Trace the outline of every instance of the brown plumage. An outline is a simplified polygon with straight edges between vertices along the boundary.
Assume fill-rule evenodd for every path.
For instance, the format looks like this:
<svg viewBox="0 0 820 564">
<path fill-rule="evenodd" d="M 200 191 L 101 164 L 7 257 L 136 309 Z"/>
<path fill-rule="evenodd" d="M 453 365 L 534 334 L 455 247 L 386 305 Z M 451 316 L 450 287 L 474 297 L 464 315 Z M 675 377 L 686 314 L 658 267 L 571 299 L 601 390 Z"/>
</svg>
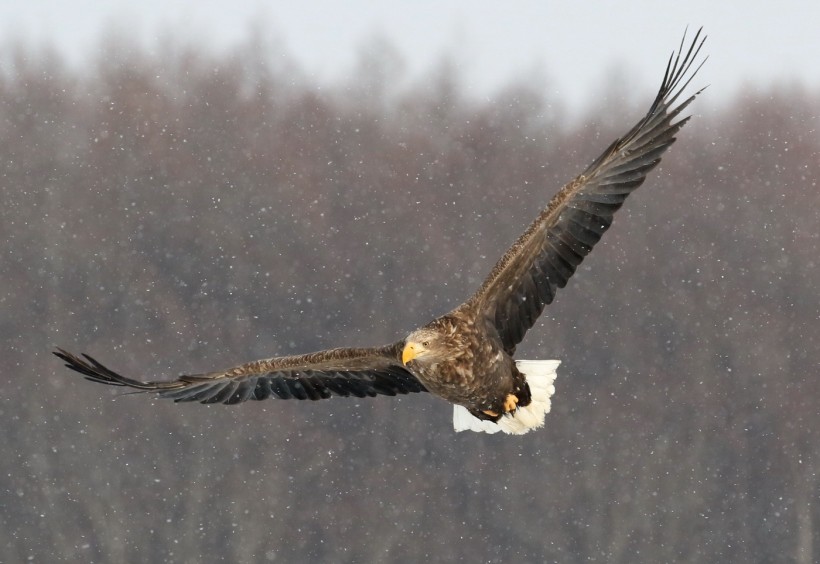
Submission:
<svg viewBox="0 0 820 564">
<path fill-rule="evenodd" d="M 517 361 L 512 358 L 517 345 L 534 322 L 609 227 L 615 213 L 631 193 L 641 185 L 689 118 L 674 121 L 698 93 L 675 105 L 699 67 L 692 68 L 704 41 L 699 30 L 684 56 L 682 40 L 680 53 L 671 57 L 660 89 L 647 114 L 625 136 L 614 141 L 584 172 L 561 189 L 528 228 L 497 263 L 478 291 L 463 304 L 392 345 L 360 349 L 344 348 L 256 361 L 226 370 L 157 381 L 139 381 L 119 375 L 85 354 L 81 358 L 59 348 L 55 353 L 69 367 L 95 382 L 153 392 L 177 402 L 191 401 L 233 404 L 252 399 L 325 399 L 335 395 L 363 397 L 428 391 L 461 407 L 454 412 L 456 428 L 492 432 L 522 433 L 542 424 L 549 405 L 557 361 Z"/>
</svg>

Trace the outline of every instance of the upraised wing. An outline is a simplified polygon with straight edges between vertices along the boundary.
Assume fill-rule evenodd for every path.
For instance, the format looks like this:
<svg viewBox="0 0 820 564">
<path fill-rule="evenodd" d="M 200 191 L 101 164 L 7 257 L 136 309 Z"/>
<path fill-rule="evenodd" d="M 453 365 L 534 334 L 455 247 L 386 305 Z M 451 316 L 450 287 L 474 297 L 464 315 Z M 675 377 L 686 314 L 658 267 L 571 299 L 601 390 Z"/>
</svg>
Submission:
<svg viewBox="0 0 820 564">
<path fill-rule="evenodd" d="M 580 263 L 610 226 L 614 215 L 629 195 L 644 182 L 647 173 L 659 163 L 664 152 L 675 140 L 675 135 L 690 118 L 672 122 L 689 105 L 699 92 L 675 106 L 677 100 L 704 62 L 689 72 L 705 40 L 699 30 L 682 59 L 685 35 L 678 53 L 670 57 L 661 87 L 647 114 L 623 137 L 615 141 L 580 175 L 560 190 L 538 217 L 497 263 L 479 290 L 463 307 L 474 308 L 478 315 L 490 320 L 496 327 L 506 351 L 511 354 L 546 306 L 554 299 L 557 288 L 563 288 Z"/>
<path fill-rule="evenodd" d="M 235 404 L 249 400 L 278 399 L 326 399 L 335 396 L 373 397 L 377 395 L 391 396 L 428 391 L 421 383 L 401 365 L 400 358 L 403 343 L 399 342 L 385 347 L 364 349 L 342 348 L 295 356 L 287 356 L 255 361 L 223 371 L 196 375 L 183 375 L 174 380 L 156 381 L 141 381 L 122 376 L 85 354 L 80 357 L 59 348 L 53 353 L 67 363 L 67 367 L 83 375 L 88 380 L 109 385 L 122 386 L 145 392 L 153 392 L 164 398 L 172 399 L 176 402 L 190 402 Z"/>
</svg>

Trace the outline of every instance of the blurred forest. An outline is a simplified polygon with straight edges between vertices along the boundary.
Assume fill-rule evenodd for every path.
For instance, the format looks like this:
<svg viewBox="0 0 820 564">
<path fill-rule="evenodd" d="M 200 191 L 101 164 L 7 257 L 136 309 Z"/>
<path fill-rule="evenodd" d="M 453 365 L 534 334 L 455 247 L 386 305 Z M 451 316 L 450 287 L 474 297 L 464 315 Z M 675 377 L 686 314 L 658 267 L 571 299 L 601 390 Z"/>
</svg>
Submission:
<svg viewBox="0 0 820 564">
<path fill-rule="evenodd" d="M 601 104 L 577 121 L 564 118 L 561 104 L 525 78 L 481 101 L 465 94 L 454 67 L 445 61 L 421 82 L 404 81 L 401 60 L 387 42 L 365 48 L 349 80 L 319 86 L 257 37 L 231 53 L 212 54 L 170 43 L 156 54 L 112 38 L 88 68 L 72 68 L 51 50 L 10 49 L 4 54 L 0 84 L 0 287 L 4 445 L 0 466 L 0 560 L 7 562 L 775 562 L 815 563 L 820 557 L 820 384 L 820 235 L 820 94 L 790 84 L 741 93 L 721 107 L 705 92 L 692 106 L 693 119 L 648 181 L 616 216 L 614 226 L 520 346 L 519 358 L 562 358 L 555 400 L 545 428 L 520 438 L 452 432 L 450 406 L 430 396 L 316 402 L 272 401 L 229 406 L 179 405 L 84 382 L 49 354 L 55 345 L 92 354 L 129 376 L 155 377 L 223 368 L 252 359 L 337 346 L 381 344 L 396 339 L 464 300 L 550 197 L 640 117 L 655 95 L 615 83 L 601 92 Z"/>
</svg>

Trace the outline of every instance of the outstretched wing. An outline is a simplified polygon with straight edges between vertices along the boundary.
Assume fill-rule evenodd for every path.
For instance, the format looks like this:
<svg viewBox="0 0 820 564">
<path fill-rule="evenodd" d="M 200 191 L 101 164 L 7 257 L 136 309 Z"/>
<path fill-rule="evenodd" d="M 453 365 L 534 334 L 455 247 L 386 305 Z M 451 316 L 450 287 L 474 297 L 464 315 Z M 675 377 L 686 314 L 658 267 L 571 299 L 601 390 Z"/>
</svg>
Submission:
<svg viewBox="0 0 820 564">
<path fill-rule="evenodd" d="M 66 362 L 66 366 L 95 382 L 132 388 L 144 392 L 153 392 L 164 398 L 172 399 L 176 402 L 188 402 L 236 404 L 249 400 L 261 400 L 270 398 L 320 400 L 335 396 L 373 397 L 377 395 L 391 396 L 426 391 L 425 387 L 401 365 L 400 356 L 403 343 L 399 342 L 385 347 L 364 349 L 342 348 L 295 356 L 287 356 L 255 361 L 219 372 L 181 376 L 174 380 L 154 381 L 141 381 L 122 376 L 85 354 L 80 357 L 59 348 L 53 353 Z"/>
<path fill-rule="evenodd" d="M 495 325 L 505 349 L 510 355 L 546 306 L 554 299 L 557 288 L 563 288 L 578 266 L 609 227 L 615 213 L 631 193 L 644 182 L 647 173 L 659 163 L 664 152 L 675 140 L 675 135 L 690 118 L 673 122 L 699 92 L 675 106 L 679 97 L 703 63 L 691 70 L 705 39 L 698 30 L 686 54 L 682 57 L 685 35 L 678 54 L 672 53 L 660 89 L 647 114 L 623 137 L 615 141 L 580 175 L 562 189 L 499 261 L 476 294 L 464 305 Z"/>
</svg>

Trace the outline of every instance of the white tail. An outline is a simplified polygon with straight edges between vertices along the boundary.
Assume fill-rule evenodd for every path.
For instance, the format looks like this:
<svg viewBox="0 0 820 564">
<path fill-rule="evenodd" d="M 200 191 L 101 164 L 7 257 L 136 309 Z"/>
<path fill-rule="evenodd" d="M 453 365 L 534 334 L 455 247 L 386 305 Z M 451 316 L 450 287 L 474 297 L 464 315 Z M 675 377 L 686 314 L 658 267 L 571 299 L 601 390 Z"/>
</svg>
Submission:
<svg viewBox="0 0 820 564">
<path fill-rule="evenodd" d="M 478 432 L 494 433 L 501 431 L 511 434 L 523 434 L 531 430 L 543 426 L 546 413 L 550 412 L 551 404 L 550 398 L 555 393 L 554 382 L 560 361 L 556 360 L 517 360 L 516 365 L 518 369 L 525 377 L 530 389 L 532 400 L 530 404 L 524 407 L 520 407 L 510 413 L 505 414 L 496 422 L 481 420 L 471 415 L 467 409 L 458 405 L 454 406 L 453 423 L 456 431 L 472 430 Z"/>
</svg>

